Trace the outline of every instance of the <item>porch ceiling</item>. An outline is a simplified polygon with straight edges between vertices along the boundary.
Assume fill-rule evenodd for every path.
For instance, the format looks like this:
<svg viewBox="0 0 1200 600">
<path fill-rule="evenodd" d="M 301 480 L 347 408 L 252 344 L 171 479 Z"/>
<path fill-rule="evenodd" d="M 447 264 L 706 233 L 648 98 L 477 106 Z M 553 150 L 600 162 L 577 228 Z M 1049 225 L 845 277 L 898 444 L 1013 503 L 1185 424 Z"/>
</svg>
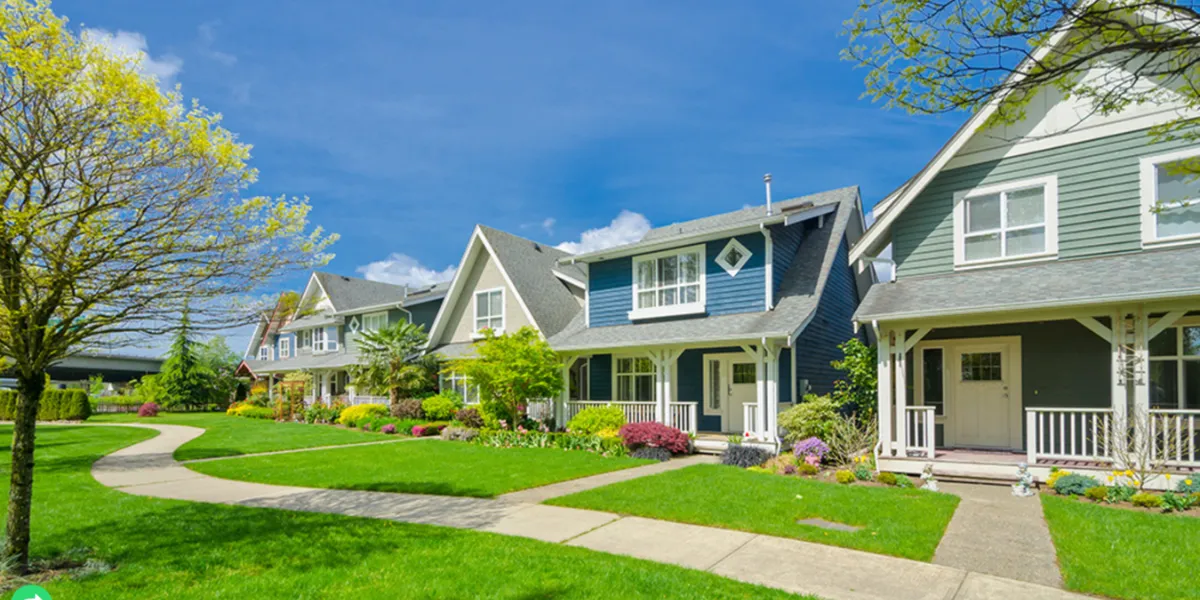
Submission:
<svg viewBox="0 0 1200 600">
<path fill-rule="evenodd" d="M 1060 260 L 1017 266 L 975 270 L 928 277 L 906 278 L 890 283 L 873 286 L 855 314 L 857 322 L 890 321 L 1042 309 L 1195 298 L 1200 298 L 1200 270 L 1194 267 L 1200 263 L 1200 246 L 1146 251 L 1130 254 L 1071 260 Z"/>
</svg>

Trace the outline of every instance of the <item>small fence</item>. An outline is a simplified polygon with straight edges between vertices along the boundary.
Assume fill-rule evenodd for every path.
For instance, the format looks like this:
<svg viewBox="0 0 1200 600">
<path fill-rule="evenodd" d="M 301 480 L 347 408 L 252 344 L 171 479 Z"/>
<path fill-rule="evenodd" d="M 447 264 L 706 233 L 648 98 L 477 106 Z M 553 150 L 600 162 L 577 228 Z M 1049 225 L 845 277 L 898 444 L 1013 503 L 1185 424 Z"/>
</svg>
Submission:
<svg viewBox="0 0 1200 600">
<path fill-rule="evenodd" d="M 906 454 L 911 456 L 916 453 L 930 459 L 935 458 L 935 406 L 906 406 L 905 411 L 903 444 Z"/>
<path fill-rule="evenodd" d="M 1027 456 L 1029 464 L 1035 464 L 1038 459 L 1108 462 L 1112 460 L 1110 448 L 1110 435 L 1113 421 L 1111 409 L 1043 408 L 1027 408 L 1026 413 Z"/>
<path fill-rule="evenodd" d="M 1152 460 L 1162 460 L 1168 464 L 1179 466 L 1200 467 L 1200 457 L 1197 453 L 1197 448 L 1200 444 L 1200 410 L 1150 410 L 1149 438 Z"/>
<path fill-rule="evenodd" d="M 142 404 L 124 404 L 100 402 L 91 406 L 91 410 L 92 414 L 105 414 L 128 413 L 137 413 Z"/>
</svg>

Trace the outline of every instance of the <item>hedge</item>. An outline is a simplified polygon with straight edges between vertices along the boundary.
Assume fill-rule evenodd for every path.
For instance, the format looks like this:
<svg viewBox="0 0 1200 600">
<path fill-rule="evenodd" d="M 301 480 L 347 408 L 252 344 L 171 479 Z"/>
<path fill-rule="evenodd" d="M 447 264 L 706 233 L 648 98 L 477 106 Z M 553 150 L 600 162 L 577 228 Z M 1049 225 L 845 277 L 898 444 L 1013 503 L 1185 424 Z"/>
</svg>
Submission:
<svg viewBox="0 0 1200 600">
<path fill-rule="evenodd" d="M 87 391 L 80 389 L 47 389 L 43 393 L 39 407 L 37 419 L 41 421 L 51 421 L 66 420 L 79 421 L 88 419 L 91 415 L 91 408 Z M 18 391 L 14 390 L 0 390 L 0 419 L 7 420 L 15 420 Z"/>
</svg>

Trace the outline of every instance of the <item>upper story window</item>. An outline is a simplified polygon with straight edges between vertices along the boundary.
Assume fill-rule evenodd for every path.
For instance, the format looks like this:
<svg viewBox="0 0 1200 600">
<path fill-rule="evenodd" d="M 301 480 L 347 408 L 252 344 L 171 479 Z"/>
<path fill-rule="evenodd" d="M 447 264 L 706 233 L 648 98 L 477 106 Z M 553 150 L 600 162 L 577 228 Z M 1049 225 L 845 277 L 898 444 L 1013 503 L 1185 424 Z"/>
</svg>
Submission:
<svg viewBox="0 0 1200 600">
<path fill-rule="evenodd" d="M 699 313 L 705 310 L 704 276 L 705 248 L 702 245 L 637 257 L 633 261 L 633 309 L 628 316 L 632 319 L 649 318 Z"/>
<path fill-rule="evenodd" d="M 279 341 L 279 355 L 281 359 L 291 358 L 291 338 L 287 337 L 281 337 Z"/>
<path fill-rule="evenodd" d="M 1057 178 L 1052 176 L 985 187 L 956 193 L 954 210 L 955 266 L 983 265 L 1048 257 L 1057 255 Z"/>
<path fill-rule="evenodd" d="M 378 331 L 387 327 L 388 323 L 388 312 L 379 312 L 377 313 L 371 313 L 363 315 L 362 322 L 362 331 L 366 332 L 373 331 Z"/>
<path fill-rule="evenodd" d="M 475 308 L 474 312 L 475 316 L 474 329 L 476 336 L 489 329 L 498 334 L 503 334 L 505 325 L 504 320 L 504 288 L 478 291 L 474 297 Z"/>
<path fill-rule="evenodd" d="M 298 342 L 298 348 L 311 348 L 313 335 L 311 329 L 305 329 L 297 332 Z"/>
<path fill-rule="evenodd" d="M 272 347 L 264 345 L 259 347 L 258 358 L 260 360 L 272 360 Z"/>
<path fill-rule="evenodd" d="M 736 276 L 741 269 L 751 257 L 751 252 L 740 242 L 735 238 L 731 238 L 716 259 L 716 263 L 724 269 L 731 276 Z"/>
<path fill-rule="evenodd" d="M 1200 179 L 1194 171 L 1194 166 L 1200 157 L 1200 147 L 1187 150 L 1141 159 L 1142 230 L 1144 244 L 1192 241 L 1200 239 Z"/>
<path fill-rule="evenodd" d="M 338 348 L 338 343 L 336 335 L 330 335 L 327 329 L 323 328 L 312 329 L 313 345 L 314 352 L 325 352 L 336 351 Z"/>
</svg>

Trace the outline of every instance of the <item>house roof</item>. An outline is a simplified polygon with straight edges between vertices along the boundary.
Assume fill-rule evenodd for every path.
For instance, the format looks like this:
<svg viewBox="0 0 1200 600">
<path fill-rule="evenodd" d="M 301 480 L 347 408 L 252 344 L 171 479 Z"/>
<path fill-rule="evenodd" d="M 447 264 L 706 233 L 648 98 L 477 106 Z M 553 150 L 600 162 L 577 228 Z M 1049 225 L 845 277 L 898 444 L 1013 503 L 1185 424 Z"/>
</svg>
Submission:
<svg viewBox="0 0 1200 600">
<path fill-rule="evenodd" d="M 319 369 L 342 368 L 358 364 L 358 353 L 348 348 L 346 351 L 326 354 L 296 356 L 291 358 L 279 360 L 264 360 L 250 359 L 242 361 L 242 366 L 247 368 L 253 373 L 291 372 L 301 370 Z"/>
<path fill-rule="evenodd" d="M 323 272 L 315 272 L 314 275 L 327 295 L 336 312 L 341 313 L 389 304 L 399 305 L 405 298 L 408 289 L 404 286 Z"/>
<path fill-rule="evenodd" d="M 474 345 L 472 342 L 455 343 L 445 344 L 430 350 L 431 353 L 436 353 L 447 359 L 455 359 L 467 356 L 472 353 Z"/>
<path fill-rule="evenodd" d="M 807 325 L 819 302 L 831 270 L 837 262 L 848 225 L 858 207 L 858 189 L 853 187 L 807 197 L 816 206 L 835 206 L 834 218 L 826 220 L 823 227 L 811 231 L 802 242 L 780 286 L 779 300 L 773 310 L 698 318 L 600 327 L 587 327 L 583 314 L 578 315 L 564 331 L 548 340 L 557 351 L 591 350 L 684 343 L 711 343 L 758 339 L 762 337 L 793 337 Z"/>
<path fill-rule="evenodd" d="M 325 311 L 320 313 L 304 316 L 292 321 L 279 329 L 280 332 L 290 332 L 304 329 L 342 324 L 344 319 L 335 316 L 331 313 Z"/>
<path fill-rule="evenodd" d="M 1200 261 L 1200 247 L 1188 247 L 1070 260 L 1059 260 L 1011 267 L 952 273 L 934 276 L 905 278 L 895 282 L 872 286 L 855 315 L 856 321 L 863 322 L 989 313 L 1029 309 L 1099 305 L 1117 302 L 1160 300 L 1200 296 L 1200 271 L 1194 268 Z"/>
<path fill-rule="evenodd" d="M 767 215 L 766 205 L 750 206 L 738 210 L 660 227 L 650 230 L 637 242 L 568 257 L 570 262 L 592 262 L 651 251 L 653 249 L 678 246 L 707 239 L 737 230 L 754 229 L 760 226 L 786 222 L 789 217 L 800 213 L 807 209 L 840 201 L 857 199 L 860 190 L 856 185 L 772 203 L 772 213 Z"/>
<path fill-rule="evenodd" d="M 557 264 L 559 260 L 570 255 L 564 251 L 482 225 L 478 227 L 493 252 L 496 260 L 507 275 L 534 322 L 545 337 L 550 337 L 563 329 L 575 315 L 582 312 L 576 298 L 554 274 L 556 270 L 580 281 L 586 281 L 586 276 L 578 266 Z"/>
</svg>

